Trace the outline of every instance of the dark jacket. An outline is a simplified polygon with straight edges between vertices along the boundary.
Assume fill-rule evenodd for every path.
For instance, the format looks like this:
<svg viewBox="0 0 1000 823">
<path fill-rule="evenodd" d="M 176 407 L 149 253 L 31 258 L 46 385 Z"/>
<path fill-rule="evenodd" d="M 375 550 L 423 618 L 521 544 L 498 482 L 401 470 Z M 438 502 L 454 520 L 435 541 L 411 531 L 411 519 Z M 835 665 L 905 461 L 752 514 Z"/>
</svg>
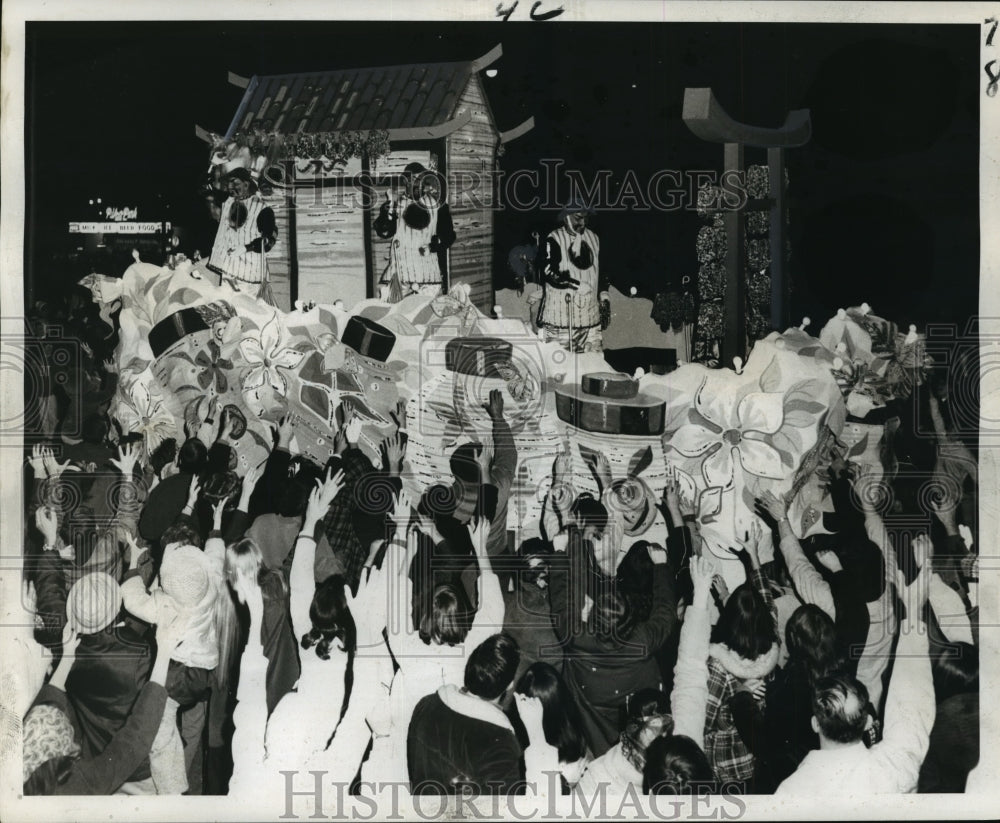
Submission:
<svg viewBox="0 0 1000 823">
<path fill-rule="evenodd" d="M 126 723 L 142 688 L 148 681 L 152 663 L 151 648 L 147 639 L 127 626 L 118 628 L 113 626 L 96 634 L 82 636 L 76 654 L 76 659 L 67 679 L 66 692 L 73 711 L 71 718 L 75 720 L 83 758 L 97 756 L 109 746 L 114 736 Z M 148 777 L 148 765 L 139 771 L 146 771 L 129 778 L 136 780 Z"/>
<path fill-rule="evenodd" d="M 582 710 L 586 737 L 596 758 L 605 753 L 618 739 L 625 706 L 629 695 L 644 688 L 659 688 L 661 679 L 655 653 L 670 637 L 677 625 L 677 602 L 671 579 L 673 574 L 668 563 L 653 567 L 653 608 L 648 620 L 636 626 L 627 638 L 597 636 L 589 624 L 582 622 L 581 613 L 588 591 L 594 600 L 600 573 L 593 556 L 593 548 L 572 528 L 565 557 L 554 556 L 549 575 L 550 595 L 555 632 L 565 650 L 564 678 Z"/>
<path fill-rule="evenodd" d="M 24 785 L 24 795 L 111 795 L 133 776 L 147 758 L 160 724 L 167 698 L 166 690 L 160 684 L 147 682 L 143 687 L 125 724 L 114 734 L 106 749 L 91 756 L 54 758 L 39 766 Z M 39 693 L 34 705 L 48 704 L 55 706 L 72 718 L 72 713 L 65 693 L 46 684 Z"/>
<path fill-rule="evenodd" d="M 462 792 L 477 794 L 507 794 L 516 792 L 523 781 L 524 772 L 521 750 L 509 721 L 497 706 L 452 686 L 444 686 L 435 693 L 424 697 L 418 704 L 412 716 L 407 741 L 409 775 L 412 794 L 450 794 Z"/>
<path fill-rule="evenodd" d="M 938 704 L 934 725 L 931 731 L 928 751 L 920 770 L 918 788 L 919 793 L 964 793 L 969 772 L 978 764 L 980 755 L 979 702 L 979 693 L 966 693 L 953 696 Z"/>
</svg>

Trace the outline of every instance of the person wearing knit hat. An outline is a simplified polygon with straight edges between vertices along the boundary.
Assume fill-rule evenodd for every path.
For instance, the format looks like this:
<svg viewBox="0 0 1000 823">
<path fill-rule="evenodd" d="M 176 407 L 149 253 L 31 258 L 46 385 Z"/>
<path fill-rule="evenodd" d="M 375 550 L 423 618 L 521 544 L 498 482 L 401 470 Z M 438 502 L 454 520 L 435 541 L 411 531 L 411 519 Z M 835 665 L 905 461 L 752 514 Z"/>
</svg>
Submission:
<svg viewBox="0 0 1000 823">
<path fill-rule="evenodd" d="M 84 576 L 73 585 L 67 598 L 67 617 L 71 626 L 81 634 L 95 634 L 102 631 L 113 623 L 117 617 L 122 605 L 122 592 L 117 582 L 109 574 L 96 572 Z"/>
</svg>

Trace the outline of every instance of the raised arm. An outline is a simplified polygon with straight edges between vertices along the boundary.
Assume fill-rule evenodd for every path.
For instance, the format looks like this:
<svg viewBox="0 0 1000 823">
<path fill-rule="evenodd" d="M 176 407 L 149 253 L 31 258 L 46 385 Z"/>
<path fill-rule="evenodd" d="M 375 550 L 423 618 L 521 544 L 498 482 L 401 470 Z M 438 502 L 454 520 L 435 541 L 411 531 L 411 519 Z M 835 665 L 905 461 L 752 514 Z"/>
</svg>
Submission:
<svg viewBox="0 0 1000 823">
<path fill-rule="evenodd" d="M 930 568 L 926 565 L 908 587 L 901 572 L 897 572 L 897 587 L 906 606 L 906 616 L 902 623 L 886 700 L 883 740 L 872 748 L 883 768 L 894 776 L 895 785 L 885 789 L 892 792 L 912 792 L 916 790 L 920 768 L 928 749 L 930 732 L 936 716 L 935 694 L 928 650 L 928 630 L 921 616 L 929 594 Z"/>
<path fill-rule="evenodd" d="M 232 741 L 232 751 L 239 754 L 235 758 L 229 790 L 234 796 L 253 797 L 257 795 L 267 776 L 264 771 L 266 729 L 268 716 L 266 692 L 266 676 L 268 664 L 260 638 L 263 619 L 263 593 L 255 581 L 244 581 L 243 589 L 250 614 L 250 627 L 248 639 L 241 659 L 236 708 L 233 713 L 234 731 Z"/>
<path fill-rule="evenodd" d="M 330 469 L 324 482 L 318 481 L 310 496 L 301 530 L 296 542 L 289 580 L 292 626 L 296 637 L 300 638 L 311 630 L 309 612 L 316 586 L 314 570 L 316 543 L 315 533 L 317 526 L 344 485 L 344 474 L 342 470 L 334 474 Z"/>
<path fill-rule="evenodd" d="M 836 619 L 836 608 L 830 587 L 819 571 L 805 555 L 797 538 L 793 532 L 787 515 L 788 509 L 788 502 L 785 496 L 778 496 L 767 490 L 757 501 L 758 506 L 777 523 L 780 538 L 779 547 L 797 594 L 802 602 L 815 605 L 824 611 L 832 619 Z"/>
<path fill-rule="evenodd" d="M 685 612 L 681 630 L 677 661 L 674 672 L 674 685 L 671 694 L 671 707 L 674 720 L 674 733 L 686 735 L 704 749 L 704 733 L 708 694 L 708 658 L 711 628 L 710 593 L 715 571 L 711 562 L 706 558 L 693 557 L 689 562 L 694 591 L 692 604 Z"/>
<path fill-rule="evenodd" d="M 469 532 L 475 551 L 479 572 L 478 586 L 479 604 L 472 626 L 464 644 L 467 657 L 484 640 L 502 630 L 505 616 L 505 604 L 498 576 L 493 572 L 488 551 L 490 523 L 484 520 L 469 523 Z"/>
</svg>

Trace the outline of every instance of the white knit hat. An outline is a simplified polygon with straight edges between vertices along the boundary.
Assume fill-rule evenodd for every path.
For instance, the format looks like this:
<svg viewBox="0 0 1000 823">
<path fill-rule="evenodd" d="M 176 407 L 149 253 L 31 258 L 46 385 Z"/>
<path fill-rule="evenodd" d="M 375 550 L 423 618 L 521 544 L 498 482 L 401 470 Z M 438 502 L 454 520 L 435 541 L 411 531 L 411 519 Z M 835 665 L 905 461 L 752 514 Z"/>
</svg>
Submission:
<svg viewBox="0 0 1000 823">
<path fill-rule="evenodd" d="M 211 592 L 211 584 L 205 556 L 203 551 L 194 546 L 187 545 L 172 549 L 165 554 L 160 570 L 160 581 L 163 591 L 173 599 L 180 609 L 192 609 L 202 603 Z"/>
<path fill-rule="evenodd" d="M 101 572 L 94 572 L 84 576 L 75 583 L 68 594 L 66 608 L 68 621 L 80 634 L 94 634 L 101 631 L 114 622 L 121 608 L 122 602 L 121 590 L 117 582 L 108 574 Z"/>
</svg>

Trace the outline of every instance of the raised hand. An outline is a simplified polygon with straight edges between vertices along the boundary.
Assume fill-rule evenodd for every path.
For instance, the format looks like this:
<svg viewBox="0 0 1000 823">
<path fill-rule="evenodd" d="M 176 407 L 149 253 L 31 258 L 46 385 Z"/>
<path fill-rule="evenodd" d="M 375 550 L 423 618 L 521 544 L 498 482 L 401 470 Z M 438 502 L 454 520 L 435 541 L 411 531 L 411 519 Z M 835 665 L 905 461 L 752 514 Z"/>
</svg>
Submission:
<svg viewBox="0 0 1000 823">
<path fill-rule="evenodd" d="M 362 574 L 356 595 L 352 594 L 350 586 L 345 585 L 345 597 L 358 629 L 358 647 L 373 647 L 382 643 L 382 632 L 387 623 L 387 609 L 388 587 L 386 583 L 386 574 L 384 570 L 371 567 L 368 572 Z"/>
<path fill-rule="evenodd" d="M 277 447 L 281 449 L 288 450 L 294 433 L 294 419 L 292 415 L 286 414 L 280 420 L 276 428 L 277 434 Z"/>
<path fill-rule="evenodd" d="M 394 499 L 394 507 L 391 517 L 392 522 L 394 523 L 397 531 L 397 535 L 401 536 L 406 534 L 411 519 L 412 511 L 412 502 L 410 497 L 404 489 L 401 489 Z"/>
<path fill-rule="evenodd" d="M 224 498 L 212 505 L 213 519 L 213 530 L 217 531 L 221 531 L 222 521 L 226 506 L 227 498 Z"/>
<path fill-rule="evenodd" d="M 241 497 L 241 504 L 248 504 L 253 492 L 264 473 L 266 463 L 263 463 L 257 466 L 252 466 L 248 468 L 242 482 Z"/>
<path fill-rule="evenodd" d="M 776 524 L 787 519 L 787 515 L 789 507 L 789 502 L 786 495 L 775 495 L 772 491 L 768 490 L 763 493 L 760 497 L 755 500 L 758 513 L 765 515 Z"/>
<path fill-rule="evenodd" d="M 344 486 L 345 476 L 343 470 L 338 470 L 335 475 L 331 467 L 323 481 L 317 480 L 316 485 L 310 496 L 306 511 L 305 523 L 315 525 L 324 517 L 333 501 Z"/>
<path fill-rule="evenodd" d="M 51 449 L 45 449 L 43 459 L 44 465 L 48 478 L 57 478 L 64 472 L 68 471 L 77 472 L 81 471 L 81 468 L 72 464 L 70 460 L 67 460 L 61 464 L 57 462 Z"/>
<path fill-rule="evenodd" d="M 735 691 L 738 693 L 746 693 L 750 694 L 758 701 L 763 700 L 766 692 L 766 683 L 761 679 L 752 678 L 752 679 L 739 681 Z"/>
<path fill-rule="evenodd" d="M 545 739 L 543 723 L 544 709 L 541 700 L 537 697 L 532 697 L 515 691 L 514 696 L 515 704 L 528 736 L 530 742 L 544 743 Z"/>
<path fill-rule="evenodd" d="M 488 402 L 482 405 L 491 419 L 495 421 L 503 419 L 504 409 L 504 402 L 502 392 L 498 389 L 493 389 L 490 393 Z"/>
<path fill-rule="evenodd" d="M 352 445 L 357 443 L 360 437 L 364 422 L 362 418 L 351 408 L 350 417 L 345 422 L 344 429 L 347 442 Z"/>
<path fill-rule="evenodd" d="M 404 438 L 399 431 L 397 431 L 382 441 L 381 447 L 384 469 L 394 476 L 398 476 L 402 470 L 405 453 L 405 442 Z"/>
<path fill-rule="evenodd" d="M 125 538 L 127 544 L 129 548 L 129 562 L 131 570 L 136 568 L 142 555 L 146 552 L 146 548 L 139 546 L 135 536 L 131 534 L 127 534 Z"/>
<path fill-rule="evenodd" d="M 923 608 L 929 597 L 931 570 L 929 562 L 924 564 L 916 576 L 908 585 L 905 581 L 905 576 L 901 570 L 896 569 L 896 582 L 900 597 L 906 607 L 906 619 L 912 623 L 919 622 L 922 618 Z"/>
<path fill-rule="evenodd" d="M 64 627 L 62 635 L 62 651 L 63 659 L 74 660 L 80 641 L 80 637 L 77 630 L 68 623 Z"/>
<path fill-rule="evenodd" d="M 35 524 L 43 538 L 45 547 L 54 549 L 57 538 L 58 530 L 58 518 L 56 512 L 48 506 L 40 506 L 35 513 Z"/>
<path fill-rule="evenodd" d="M 35 444 L 32 448 L 31 456 L 29 459 L 29 464 L 36 480 L 44 480 L 47 476 L 47 472 L 44 459 L 46 448 L 39 444 Z"/>
<path fill-rule="evenodd" d="M 132 443 L 118 447 L 118 458 L 109 461 L 112 465 L 116 467 L 125 478 L 131 478 L 135 467 L 139 460 L 140 454 L 140 448 L 138 443 Z"/>
</svg>

